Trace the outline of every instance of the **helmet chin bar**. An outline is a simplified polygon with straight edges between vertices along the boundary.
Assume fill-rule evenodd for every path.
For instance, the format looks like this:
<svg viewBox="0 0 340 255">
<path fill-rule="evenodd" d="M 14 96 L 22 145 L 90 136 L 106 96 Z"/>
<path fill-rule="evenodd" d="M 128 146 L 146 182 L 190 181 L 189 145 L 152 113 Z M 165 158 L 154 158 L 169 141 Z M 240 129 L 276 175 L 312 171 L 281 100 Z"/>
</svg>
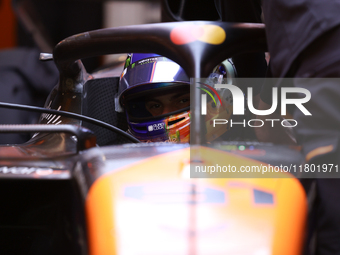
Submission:
<svg viewBox="0 0 340 255">
<path fill-rule="evenodd" d="M 190 112 L 181 110 L 167 115 L 157 119 L 153 118 L 139 122 L 129 121 L 129 132 L 138 139 L 144 142 L 163 142 L 167 141 L 174 142 L 189 142 L 190 126 Z"/>
</svg>

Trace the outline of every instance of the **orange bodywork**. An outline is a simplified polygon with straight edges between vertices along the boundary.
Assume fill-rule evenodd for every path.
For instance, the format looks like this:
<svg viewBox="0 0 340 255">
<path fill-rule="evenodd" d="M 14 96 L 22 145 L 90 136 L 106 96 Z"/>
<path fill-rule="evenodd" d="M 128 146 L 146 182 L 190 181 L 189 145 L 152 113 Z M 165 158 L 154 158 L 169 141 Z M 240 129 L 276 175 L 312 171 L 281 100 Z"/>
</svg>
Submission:
<svg viewBox="0 0 340 255">
<path fill-rule="evenodd" d="M 90 254 L 200 254 L 300 254 L 302 249 L 307 205 L 305 194 L 298 180 L 285 173 L 280 173 L 280 178 L 190 178 L 190 149 L 186 148 L 150 158 L 110 172 L 97 179 L 90 189 L 86 201 L 89 248 Z M 202 162 L 212 160 L 221 165 L 231 164 L 235 166 L 265 164 L 225 152 L 203 147 L 195 149 L 201 154 Z"/>
</svg>

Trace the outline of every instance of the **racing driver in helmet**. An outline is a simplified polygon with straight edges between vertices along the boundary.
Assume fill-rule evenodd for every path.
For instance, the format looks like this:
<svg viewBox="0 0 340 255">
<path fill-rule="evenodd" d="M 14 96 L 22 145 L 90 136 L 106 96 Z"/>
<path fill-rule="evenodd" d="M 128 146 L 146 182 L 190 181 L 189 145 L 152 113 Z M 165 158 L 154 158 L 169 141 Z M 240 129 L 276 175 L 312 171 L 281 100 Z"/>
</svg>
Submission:
<svg viewBox="0 0 340 255">
<path fill-rule="evenodd" d="M 128 124 L 128 132 L 138 139 L 143 142 L 178 142 L 185 143 L 189 142 L 190 128 L 190 85 L 189 78 L 181 67 L 176 63 L 167 58 L 154 54 L 140 54 L 135 53 L 128 55 L 123 72 L 120 78 L 118 97 L 119 106 L 125 110 Z"/>
<path fill-rule="evenodd" d="M 133 54 L 128 55 L 123 72 L 120 78 L 119 88 L 116 109 L 125 110 L 128 124 L 128 132 L 138 139 L 143 142 L 174 142 L 187 143 L 190 139 L 190 84 L 189 79 L 184 71 L 178 64 L 167 58 L 154 54 Z M 207 105 L 206 128 L 206 137 L 208 142 L 220 138 L 224 139 L 230 136 L 235 136 L 235 132 L 226 132 L 230 129 L 228 125 L 221 125 L 217 128 L 212 128 L 212 119 L 217 118 L 230 119 L 232 111 L 232 104 L 230 100 L 230 90 L 220 91 L 222 101 L 222 105 L 216 100 L 210 100 Z M 217 66 L 206 81 L 208 83 L 222 83 L 223 78 L 228 77 L 235 77 L 230 62 L 226 61 Z M 233 82 L 233 80 L 227 80 L 226 82 Z"/>
</svg>

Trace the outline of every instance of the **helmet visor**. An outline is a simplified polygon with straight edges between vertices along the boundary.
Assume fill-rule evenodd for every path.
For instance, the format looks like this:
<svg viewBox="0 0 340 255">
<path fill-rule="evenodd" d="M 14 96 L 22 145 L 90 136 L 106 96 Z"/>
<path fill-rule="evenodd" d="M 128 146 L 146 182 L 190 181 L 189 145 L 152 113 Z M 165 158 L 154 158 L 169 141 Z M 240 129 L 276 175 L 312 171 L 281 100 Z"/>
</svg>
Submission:
<svg viewBox="0 0 340 255">
<path fill-rule="evenodd" d="M 155 88 L 147 91 L 137 92 L 127 96 L 124 102 L 124 106 L 127 111 L 130 120 L 141 121 L 143 120 L 163 118 L 163 117 L 175 114 L 189 109 L 190 105 L 190 89 L 189 85 L 185 84 L 175 84 L 175 85 L 159 88 Z"/>
</svg>

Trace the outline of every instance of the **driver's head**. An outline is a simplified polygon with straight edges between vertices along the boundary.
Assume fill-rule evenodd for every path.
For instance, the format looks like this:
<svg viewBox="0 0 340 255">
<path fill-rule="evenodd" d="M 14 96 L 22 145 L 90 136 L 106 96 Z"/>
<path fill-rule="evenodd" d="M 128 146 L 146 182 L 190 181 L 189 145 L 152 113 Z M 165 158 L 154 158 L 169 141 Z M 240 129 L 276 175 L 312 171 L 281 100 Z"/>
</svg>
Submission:
<svg viewBox="0 0 340 255">
<path fill-rule="evenodd" d="M 134 53 L 129 55 L 126 61 L 125 67 L 120 80 L 118 96 L 120 105 L 126 113 L 130 133 L 140 140 L 146 142 L 189 142 L 190 124 L 190 92 L 189 79 L 182 68 L 176 63 L 167 58 L 154 54 L 138 54 Z"/>
</svg>

